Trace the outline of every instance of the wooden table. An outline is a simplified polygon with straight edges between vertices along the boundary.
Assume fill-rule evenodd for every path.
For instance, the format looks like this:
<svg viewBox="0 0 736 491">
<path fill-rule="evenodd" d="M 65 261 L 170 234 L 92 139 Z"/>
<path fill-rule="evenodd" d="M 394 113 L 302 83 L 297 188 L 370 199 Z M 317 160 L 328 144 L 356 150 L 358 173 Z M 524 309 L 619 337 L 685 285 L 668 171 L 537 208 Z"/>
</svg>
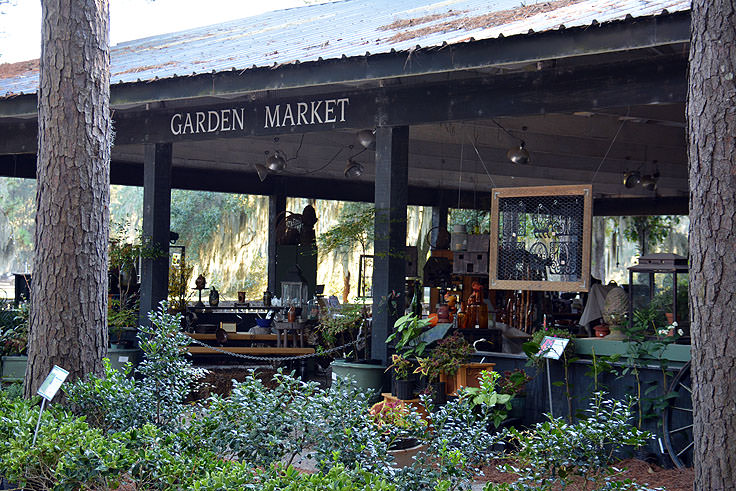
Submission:
<svg viewBox="0 0 736 491">
<path fill-rule="evenodd" d="M 277 331 L 277 347 L 288 347 L 288 333 L 293 332 L 293 347 L 304 348 L 304 330 L 305 324 L 298 322 L 274 322 L 274 327 Z M 280 339 L 283 332 L 283 343 Z M 297 333 L 298 335 L 298 347 L 297 344 Z"/>
</svg>

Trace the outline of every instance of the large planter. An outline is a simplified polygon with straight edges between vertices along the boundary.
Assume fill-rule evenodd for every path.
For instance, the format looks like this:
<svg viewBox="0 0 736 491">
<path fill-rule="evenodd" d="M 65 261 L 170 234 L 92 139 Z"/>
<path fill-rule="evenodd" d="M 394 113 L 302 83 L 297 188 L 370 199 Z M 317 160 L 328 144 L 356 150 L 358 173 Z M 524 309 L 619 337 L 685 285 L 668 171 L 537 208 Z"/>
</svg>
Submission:
<svg viewBox="0 0 736 491">
<path fill-rule="evenodd" d="M 3 356 L 1 362 L 0 379 L 3 382 L 20 382 L 24 379 L 28 356 Z M 112 367 L 116 369 L 121 369 L 127 362 L 131 362 L 135 366 L 139 363 L 141 356 L 141 351 L 137 349 L 109 349 L 107 357 L 110 361 Z"/>
<path fill-rule="evenodd" d="M 415 456 L 421 451 L 426 449 L 428 445 L 422 444 L 418 444 L 415 440 L 407 440 L 407 445 L 396 445 L 388 450 L 388 454 L 393 457 L 393 461 L 391 462 L 391 466 L 397 469 L 413 465 Z"/>
<path fill-rule="evenodd" d="M 410 400 L 414 398 L 414 392 L 415 384 L 414 380 L 410 379 L 406 380 L 402 379 L 396 379 L 394 382 L 395 394 L 398 399 L 403 400 Z"/>
<path fill-rule="evenodd" d="M 339 378 L 351 378 L 356 381 L 357 385 L 366 390 L 370 390 L 374 395 L 379 396 L 384 384 L 384 373 L 387 368 L 378 364 L 351 362 L 343 360 L 334 360 L 331 364 L 333 381 Z"/>
<path fill-rule="evenodd" d="M 2 382 L 22 382 L 24 378 L 27 362 L 27 356 L 3 356 L 2 359 L 1 372 L 0 370 Z"/>
</svg>

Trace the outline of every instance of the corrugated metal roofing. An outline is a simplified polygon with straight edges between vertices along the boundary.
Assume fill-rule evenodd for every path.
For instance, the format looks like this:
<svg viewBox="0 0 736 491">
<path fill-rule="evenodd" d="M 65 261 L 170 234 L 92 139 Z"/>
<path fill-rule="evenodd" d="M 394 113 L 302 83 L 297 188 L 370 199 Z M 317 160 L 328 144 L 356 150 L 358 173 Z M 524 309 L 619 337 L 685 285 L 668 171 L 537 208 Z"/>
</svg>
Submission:
<svg viewBox="0 0 736 491">
<path fill-rule="evenodd" d="M 552 30 L 563 26 L 570 28 L 624 19 L 628 16 L 639 17 L 690 10 L 690 0 L 561 0 L 520 4 L 520 0 L 344 0 L 277 11 L 205 27 L 145 38 L 119 44 L 111 48 L 111 83 L 115 84 L 237 69 L 242 70 L 254 67 L 265 67 L 335 58 L 410 50 L 418 46 L 427 47 L 477 40 Z M 36 92 L 38 84 L 37 64 L 28 64 L 26 72 L 0 77 L 0 94 L 6 95 Z"/>
</svg>

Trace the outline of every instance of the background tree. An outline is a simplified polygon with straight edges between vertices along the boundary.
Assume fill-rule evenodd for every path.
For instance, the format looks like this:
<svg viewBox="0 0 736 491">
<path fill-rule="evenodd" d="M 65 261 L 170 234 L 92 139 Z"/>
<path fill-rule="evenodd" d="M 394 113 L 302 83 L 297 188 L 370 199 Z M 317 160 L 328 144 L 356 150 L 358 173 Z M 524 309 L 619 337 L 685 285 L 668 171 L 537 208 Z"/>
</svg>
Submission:
<svg viewBox="0 0 736 491">
<path fill-rule="evenodd" d="M 57 364 L 69 370 L 72 378 L 103 371 L 101 361 L 107 350 L 107 241 L 109 233 L 109 174 L 111 131 L 109 104 L 109 8 L 107 0 L 44 0 L 42 4 L 42 46 L 40 63 L 39 108 L 39 131 L 34 269 L 27 373 L 23 390 L 28 397 L 34 393 L 52 366 Z"/>
<path fill-rule="evenodd" d="M 732 0 L 694 0 L 692 8 L 689 86 L 687 109 L 688 123 L 690 207 L 690 289 L 693 368 L 693 391 L 695 454 L 695 489 L 736 489 L 736 337 L 734 331 L 736 316 L 736 179 L 734 163 L 736 159 L 736 87 L 733 82 L 736 71 L 736 7 Z"/>
</svg>

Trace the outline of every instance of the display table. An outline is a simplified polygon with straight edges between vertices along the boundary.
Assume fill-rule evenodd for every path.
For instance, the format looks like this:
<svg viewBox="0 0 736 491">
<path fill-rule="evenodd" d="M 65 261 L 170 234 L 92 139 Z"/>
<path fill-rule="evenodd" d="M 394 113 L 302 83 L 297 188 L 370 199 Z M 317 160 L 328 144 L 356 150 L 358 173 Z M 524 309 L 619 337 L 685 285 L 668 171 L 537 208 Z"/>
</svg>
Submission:
<svg viewBox="0 0 736 491">
<path fill-rule="evenodd" d="M 292 333 L 293 345 L 292 347 L 297 348 L 295 347 L 304 348 L 304 332 L 305 324 L 298 322 L 274 322 L 273 326 L 277 331 L 277 347 L 289 347 L 288 345 L 289 333 Z M 283 342 L 281 339 L 283 334 Z M 298 347 L 297 344 L 297 338 L 298 340 Z"/>
</svg>

